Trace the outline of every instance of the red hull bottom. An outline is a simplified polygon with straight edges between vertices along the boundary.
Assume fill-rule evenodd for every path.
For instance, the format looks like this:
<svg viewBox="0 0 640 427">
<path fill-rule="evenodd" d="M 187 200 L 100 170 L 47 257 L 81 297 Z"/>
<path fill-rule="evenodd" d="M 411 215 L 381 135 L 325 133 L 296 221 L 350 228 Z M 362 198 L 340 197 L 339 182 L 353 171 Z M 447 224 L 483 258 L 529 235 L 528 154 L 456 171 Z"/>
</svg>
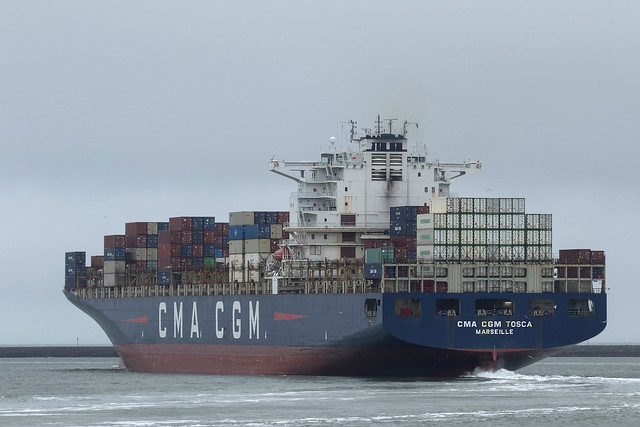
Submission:
<svg viewBox="0 0 640 427">
<path fill-rule="evenodd" d="M 513 350 L 506 352 L 445 350 L 425 347 L 383 348 L 278 347 L 268 346 L 151 344 L 122 344 L 115 346 L 127 370 L 141 372 L 199 374 L 250 375 L 321 375 L 368 376 L 450 377 L 459 376 L 473 371 L 477 368 L 492 370 L 503 368 L 514 369 L 527 365 L 545 356 L 537 350 Z"/>
</svg>

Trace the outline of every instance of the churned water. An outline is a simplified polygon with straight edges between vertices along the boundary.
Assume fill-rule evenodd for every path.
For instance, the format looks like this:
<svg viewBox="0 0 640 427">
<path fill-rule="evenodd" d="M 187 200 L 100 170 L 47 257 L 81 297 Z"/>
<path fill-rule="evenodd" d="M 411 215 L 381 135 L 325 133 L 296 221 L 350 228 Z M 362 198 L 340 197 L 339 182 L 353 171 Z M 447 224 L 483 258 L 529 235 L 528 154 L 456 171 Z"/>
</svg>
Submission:
<svg viewBox="0 0 640 427">
<path fill-rule="evenodd" d="M 46 359 L 0 359 L 0 425 L 105 426 L 249 426 L 476 425 L 519 426 L 559 425 L 570 426 L 601 425 L 638 425 L 640 421 L 640 358 L 550 358 L 517 372 L 477 373 L 459 379 L 443 380 L 385 378 L 275 377 L 172 375 L 129 373 L 118 369 L 118 360 L 111 358 L 50 358 Z"/>
</svg>

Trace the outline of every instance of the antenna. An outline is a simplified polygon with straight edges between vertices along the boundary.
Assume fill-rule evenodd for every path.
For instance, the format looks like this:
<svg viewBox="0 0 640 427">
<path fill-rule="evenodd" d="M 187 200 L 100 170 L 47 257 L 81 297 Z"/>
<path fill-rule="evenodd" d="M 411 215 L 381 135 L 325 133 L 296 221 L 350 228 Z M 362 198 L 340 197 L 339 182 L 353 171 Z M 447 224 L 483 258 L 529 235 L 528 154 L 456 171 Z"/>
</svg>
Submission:
<svg viewBox="0 0 640 427">
<path fill-rule="evenodd" d="M 418 122 L 409 122 L 405 120 L 405 121 L 403 125 L 403 131 L 402 136 L 405 137 L 407 132 L 407 129 L 408 125 L 412 125 L 415 124 L 417 129 L 418 127 Z"/>
<path fill-rule="evenodd" d="M 391 135 L 393 135 L 392 128 L 392 122 L 398 119 L 395 118 L 393 119 L 383 119 L 386 120 L 389 122 L 389 132 L 387 132 Z"/>
<path fill-rule="evenodd" d="M 353 142 L 355 138 L 356 129 L 357 125 L 357 122 L 350 120 L 349 122 L 351 125 L 350 138 L 351 142 Z"/>
</svg>

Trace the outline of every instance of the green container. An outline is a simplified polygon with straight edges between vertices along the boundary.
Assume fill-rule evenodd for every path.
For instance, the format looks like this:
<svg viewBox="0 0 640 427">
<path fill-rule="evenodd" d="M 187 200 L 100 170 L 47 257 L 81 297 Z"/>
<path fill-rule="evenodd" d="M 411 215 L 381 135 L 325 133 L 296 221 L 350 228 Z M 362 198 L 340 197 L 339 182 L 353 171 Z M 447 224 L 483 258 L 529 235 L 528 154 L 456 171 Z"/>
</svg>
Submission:
<svg viewBox="0 0 640 427">
<path fill-rule="evenodd" d="M 395 262 L 395 249 L 393 248 L 383 248 L 381 249 L 382 253 L 382 258 L 384 263 L 391 264 Z"/>
<path fill-rule="evenodd" d="M 378 248 L 373 248 L 375 249 L 366 249 L 365 252 L 365 263 L 368 264 L 381 264 L 383 255 L 382 249 Z"/>
<path fill-rule="evenodd" d="M 204 265 L 207 266 L 215 266 L 216 264 L 216 258 L 214 257 L 205 257 L 204 260 Z"/>
</svg>

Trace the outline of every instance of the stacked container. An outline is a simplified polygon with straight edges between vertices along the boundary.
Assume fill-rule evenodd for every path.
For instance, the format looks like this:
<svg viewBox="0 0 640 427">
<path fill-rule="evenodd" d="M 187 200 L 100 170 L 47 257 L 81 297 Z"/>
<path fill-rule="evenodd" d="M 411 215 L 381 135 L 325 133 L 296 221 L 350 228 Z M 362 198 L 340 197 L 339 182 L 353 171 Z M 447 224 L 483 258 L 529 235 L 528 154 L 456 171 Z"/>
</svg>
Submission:
<svg viewBox="0 0 640 427">
<path fill-rule="evenodd" d="M 417 214 L 417 233 L 416 237 L 417 241 L 417 259 L 424 261 L 432 261 L 434 254 L 434 218 L 433 214 L 428 213 L 426 214 Z"/>
<path fill-rule="evenodd" d="M 229 249 L 230 281 L 261 281 L 259 269 L 260 263 L 277 250 L 281 239 L 288 239 L 288 233 L 283 231 L 283 225 L 289 221 L 289 212 L 266 212 L 244 211 L 240 212 L 230 212 L 229 217 Z"/>
<path fill-rule="evenodd" d="M 126 272 L 126 235 L 108 235 L 104 237 L 104 266 L 103 270 L 104 286 L 120 286 L 124 285 L 125 281 L 124 273 Z"/>
<path fill-rule="evenodd" d="M 551 258 L 551 214 L 539 215 L 525 214 L 525 200 L 521 198 L 447 198 L 445 202 L 434 203 L 433 226 L 433 248 L 434 260 L 444 262 L 548 262 Z"/>
<path fill-rule="evenodd" d="M 390 233 L 392 245 L 396 250 L 395 254 L 397 262 L 415 262 L 417 255 L 417 243 L 416 239 L 417 231 L 417 220 L 418 214 L 423 214 L 428 211 L 428 207 L 420 206 L 400 206 L 390 208 Z"/>
<path fill-rule="evenodd" d="M 73 289 L 86 286 L 86 252 L 67 252 L 65 255 L 65 289 Z"/>
</svg>

